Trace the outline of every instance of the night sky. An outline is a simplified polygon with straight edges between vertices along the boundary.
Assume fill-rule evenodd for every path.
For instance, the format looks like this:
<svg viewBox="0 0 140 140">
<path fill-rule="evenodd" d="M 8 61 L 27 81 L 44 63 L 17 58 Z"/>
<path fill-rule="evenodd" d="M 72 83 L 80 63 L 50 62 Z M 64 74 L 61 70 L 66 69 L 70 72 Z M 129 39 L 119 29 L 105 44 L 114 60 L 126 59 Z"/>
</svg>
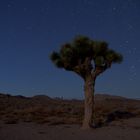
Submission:
<svg viewBox="0 0 140 140">
<path fill-rule="evenodd" d="M 39 94 L 45 94 L 52 97 L 77 98 L 83 98 L 83 82 L 80 77 L 72 72 L 68 72 L 62 69 L 56 68 L 49 58 L 50 53 L 54 50 L 58 50 L 61 46 L 63 44 L 72 40 L 76 35 L 84 35 L 96 40 L 104 40 L 109 43 L 109 47 L 123 54 L 124 60 L 122 64 L 114 64 L 111 69 L 107 70 L 103 74 L 99 76 L 96 82 L 96 93 L 103 93 L 134 98 L 140 98 L 140 20 L 140 0 L 0 0 L 0 92 L 5 93 L 9 93 L 16 96 L 18 94 L 26 96 L 31 96 Z"/>
</svg>

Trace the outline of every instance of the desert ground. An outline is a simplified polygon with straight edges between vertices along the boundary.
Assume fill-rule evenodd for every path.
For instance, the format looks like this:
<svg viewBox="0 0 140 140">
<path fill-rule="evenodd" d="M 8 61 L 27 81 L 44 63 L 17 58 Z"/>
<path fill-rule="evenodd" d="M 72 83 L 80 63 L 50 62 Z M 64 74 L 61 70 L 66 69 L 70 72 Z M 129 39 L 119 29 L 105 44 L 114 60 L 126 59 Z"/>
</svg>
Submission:
<svg viewBox="0 0 140 140">
<path fill-rule="evenodd" d="M 104 140 L 102 139 L 111 140 L 140 140 L 140 100 L 129 99 L 121 97 L 115 96 L 106 95 L 98 94 L 95 97 L 95 114 L 94 119 L 97 127 L 90 130 L 82 130 L 81 127 L 83 116 L 84 106 L 84 102 L 80 100 L 68 100 L 60 98 L 51 98 L 44 95 L 40 95 L 32 97 L 16 96 L 12 96 L 8 94 L 0 94 L 0 140 L 72 140 Z"/>
</svg>

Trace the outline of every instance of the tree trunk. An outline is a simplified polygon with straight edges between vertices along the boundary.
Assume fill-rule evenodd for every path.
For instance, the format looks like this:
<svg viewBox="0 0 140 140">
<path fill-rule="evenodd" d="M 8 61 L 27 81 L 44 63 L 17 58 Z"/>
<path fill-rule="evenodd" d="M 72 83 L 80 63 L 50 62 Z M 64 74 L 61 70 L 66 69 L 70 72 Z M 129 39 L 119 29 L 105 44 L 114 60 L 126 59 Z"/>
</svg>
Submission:
<svg viewBox="0 0 140 140">
<path fill-rule="evenodd" d="M 92 76 L 88 76 L 85 80 L 84 90 L 85 94 L 85 106 L 84 117 L 82 129 L 88 129 L 93 127 L 93 121 L 94 105 L 94 84 L 95 80 L 93 80 Z"/>
</svg>

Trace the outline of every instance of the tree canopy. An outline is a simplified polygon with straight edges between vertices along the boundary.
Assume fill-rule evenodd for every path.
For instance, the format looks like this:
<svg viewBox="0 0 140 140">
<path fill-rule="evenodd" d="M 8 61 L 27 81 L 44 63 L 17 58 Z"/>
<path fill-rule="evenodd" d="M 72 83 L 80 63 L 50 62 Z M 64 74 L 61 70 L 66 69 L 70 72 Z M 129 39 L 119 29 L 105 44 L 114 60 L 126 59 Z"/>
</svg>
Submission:
<svg viewBox="0 0 140 140">
<path fill-rule="evenodd" d="M 93 72 L 94 72 L 95 76 L 96 76 L 103 72 L 107 69 L 110 68 L 113 63 L 121 63 L 123 59 L 122 55 L 116 52 L 108 47 L 108 43 L 104 41 L 96 41 L 89 38 L 85 36 L 77 36 L 72 42 L 64 44 L 61 48 L 59 52 L 55 52 L 55 50 L 51 55 L 51 59 L 58 68 L 63 68 L 66 70 L 75 72 L 83 78 L 85 79 L 85 76 L 90 73 Z"/>
</svg>

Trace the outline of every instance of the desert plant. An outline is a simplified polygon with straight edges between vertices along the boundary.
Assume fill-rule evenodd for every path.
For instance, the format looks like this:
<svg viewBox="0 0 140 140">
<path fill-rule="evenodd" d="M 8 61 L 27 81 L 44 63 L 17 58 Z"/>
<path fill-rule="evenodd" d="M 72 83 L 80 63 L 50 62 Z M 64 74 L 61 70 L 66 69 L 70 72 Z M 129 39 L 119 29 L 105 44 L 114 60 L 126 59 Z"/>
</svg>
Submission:
<svg viewBox="0 0 140 140">
<path fill-rule="evenodd" d="M 118 53 L 113 50 L 108 48 L 108 44 L 104 41 L 95 41 L 87 37 L 83 36 L 77 36 L 71 43 L 67 43 L 62 46 L 59 52 L 52 52 L 51 57 L 51 59 L 55 65 L 59 68 L 64 68 L 65 70 L 72 71 L 79 75 L 84 80 L 85 102 L 85 107 L 83 124 L 82 128 L 86 129 L 92 127 L 94 123 L 92 117 L 93 119 L 94 109 L 94 91 L 95 81 L 97 77 L 98 76 L 102 73 L 109 68 L 110 68 L 113 63 L 121 63 L 123 58 L 122 59 L 122 55 Z"/>
</svg>

